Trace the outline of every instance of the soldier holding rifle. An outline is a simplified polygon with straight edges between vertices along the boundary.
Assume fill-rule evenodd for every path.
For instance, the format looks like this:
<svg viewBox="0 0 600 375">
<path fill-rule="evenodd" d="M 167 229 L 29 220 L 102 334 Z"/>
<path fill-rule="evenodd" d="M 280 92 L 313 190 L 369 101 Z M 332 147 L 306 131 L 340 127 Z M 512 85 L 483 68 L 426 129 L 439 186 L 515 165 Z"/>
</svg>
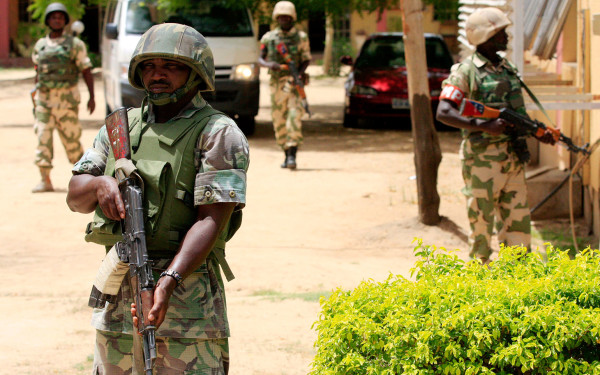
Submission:
<svg viewBox="0 0 600 375">
<path fill-rule="evenodd" d="M 44 20 L 50 31 L 48 35 L 36 42 L 32 55 L 32 59 L 36 70 L 36 87 L 32 94 L 35 115 L 34 130 L 38 141 L 35 158 L 35 163 L 38 167 L 41 175 L 41 181 L 32 189 L 33 193 L 54 191 L 50 177 L 53 155 L 53 129 L 57 130 L 70 162 L 75 163 L 83 155 L 83 149 L 80 142 L 81 132 L 81 127 L 78 116 L 79 111 L 80 95 L 77 85 L 79 73 L 83 76 L 89 92 L 87 107 L 91 115 L 95 108 L 93 78 L 91 70 L 92 65 L 87 53 L 85 44 L 77 37 L 64 32 L 65 28 L 69 23 L 69 15 L 65 6 L 61 3 L 52 3 L 47 6 L 44 16 Z"/>
<path fill-rule="evenodd" d="M 530 159 L 524 134 L 512 131 L 512 125 L 502 119 L 479 119 L 462 116 L 458 110 L 464 98 L 473 99 L 493 108 L 509 108 L 526 116 L 521 81 L 515 66 L 497 53 L 507 50 L 508 37 L 505 29 L 511 22 L 503 12 L 496 8 L 479 8 L 469 16 L 465 26 L 468 42 L 477 47 L 476 51 L 453 68 L 450 76 L 443 84 L 443 91 L 437 113 L 437 120 L 462 129 L 463 141 L 461 145 L 462 172 L 465 183 L 463 191 L 466 197 L 470 227 L 469 242 L 470 256 L 481 260 L 484 264 L 489 262 L 492 251 L 490 241 L 495 227 L 499 242 L 508 246 L 517 245 L 530 246 L 530 212 L 527 199 L 524 166 Z M 547 132 L 537 138 L 543 142 L 554 144 L 551 132 Z"/>
<path fill-rule="evenodd" d="M 156 329 L 156 358 L 153 363 L 154 373 L 185 374 L 227 374 L 229 365 L 228 342 L 229 332 L 222 271 L 229 281 L 233 277 L 225 259 L 225 243 L 241 224 L 241 209 L 245 206 L 246 179 L 249 157 L 247 140 L 234 121 L 211 107 L 202 97 L 201 92 L 214 90 L 215 73 L 212 53 L 204 37 L 191 27 L 169 23 L 154 26 L 143 35 L 134 52 L 129 67 L 129 81 L 136 88 L 144 89 L 147 95 L 140 108 L 129 110 L 127 118 L 131 147 L 131 159 L 143 183 L 143 201 L 145 237 L 148 256 L 151 261 L 156 282 L 149 311 L 143 314 L 145 320 Z M 108 249 L 120 239 L 119 221 L 128 215 L 113 171 L 118 170 L 106 127 L 102 127 L 89 150 L 74 167 L 67 197 L 68 206 L 74 211 L 85 213 L 95 211 L 94 221 L 88 225 L 86 240 L 106 245 Z M 93 324 L 97 331 L 94 364 L 95 373 L 112 375 L 148 372 L 137 365 L 139 358 L 133 326 L 140 320 L 132 317 L 144 306 L 132 305 L 133 300 L 129 277 L 123 277 L 116 298 L 103 300 L 102 294 L 93 296 L 101 307 L 94 309 Z"/>
<path fill-rule="evenodd" d="M 280 167 L 294 169 L 297 167 L 296 158 L 297 151 L 303 140 L 301 119 L 305 111 L 309 112 L 303 87 L 308 81 L 305 71 L 311 60 L 310 48 L 307 34 L 293 26 L 297 18 L 294 4 L 288 1 L 279 1 L 274 8 L 272 17 L 278 24 L 277 28 L 266 33 L 261 40 L 261 54 L 258 62 L 263 66 L 268 67 L 271 75 L 270 86 L 273 124 L 277 146 L 281 146 L 286 156 Z"/>
</svg>

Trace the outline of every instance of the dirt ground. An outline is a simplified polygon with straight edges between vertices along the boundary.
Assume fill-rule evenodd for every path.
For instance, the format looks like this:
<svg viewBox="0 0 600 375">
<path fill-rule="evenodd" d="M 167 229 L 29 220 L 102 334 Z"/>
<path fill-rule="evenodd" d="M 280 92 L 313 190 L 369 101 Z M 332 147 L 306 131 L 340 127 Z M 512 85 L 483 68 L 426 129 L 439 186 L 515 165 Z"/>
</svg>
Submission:
<svg viewBox="0 0 600 375">
<path fill-rule="evenodd" d="M 337 288 L 352 289 L 364 280 L 385 280 L 390 273 L 409 276 L 414 263 L 412 240 L 418 236 L 426 243 L 459 250 L 458 254 L 466 259 L 467 222 L 458 155 L 459 133 L 453 132 L 439 133 L 444 157 L 439 170 L 438 191 L 442 200 L 439 212 L 444 218 L 439 227 L 419 224 L 411 129 L 350 130 L 342 128 L 343 79 L 313 79 L 307 91 L 314 116 L 305 120 L 305 143 L 298 155 L 299 168 L 295 172 L 279 169 L 284 154 L 275 147 L 269 117 L 268 88 L 263 84 L 256 134 L 249 138 L 251 154 L 246 208 L 242 228 L 228 245 L 227 256 L 236 279 L 226 285 L 232 336 L 230 342 L 232 375 L 307 374 L 313 357 L 316 332 L 310 328 L 319 316 L 318 298 Z M 31 127 L 32 117 L 28 93 L 32 85 L 30 81 L 0 83 L 0 147 L 4 160 L 0 165 L 0 269 L 4 275 L 0 280 L 0 314 L 5 322 L 0 341 L 0 374 L 90 374 L 94 337 L 87 300 L 94 276 L 104 252 L 100 246 L 84 242 L 83 231 L 91 216 L 71 212 L 64 203 L 71 168 L 56 136 L 53 178 L 56 193 L 31 194 L 30 190 L 39 180 L 33 161 L 35 138 Z M 97 111 L 92 115 L 82 112 L 84 148 L 89 146 L 104 117 L 101 82 L 96 80 Z M 87 102 L 87 92 L 82 85 L 82 102 Z"/>
</svg>

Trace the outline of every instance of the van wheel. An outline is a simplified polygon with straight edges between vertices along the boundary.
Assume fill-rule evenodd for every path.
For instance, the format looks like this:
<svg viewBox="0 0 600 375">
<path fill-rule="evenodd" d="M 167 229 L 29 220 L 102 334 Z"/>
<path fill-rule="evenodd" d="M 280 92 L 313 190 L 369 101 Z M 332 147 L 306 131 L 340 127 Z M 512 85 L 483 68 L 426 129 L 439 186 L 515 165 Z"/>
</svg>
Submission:
<svg viewBox="0 0 600 375">
<path fill-rule="evenodd" d="M 240 116 L 236 121 L 236 122 L 238 126 L 246 136 L 250 136 L 254 133 L 255 129 L 255 118 L 251 116 Z"/>
</svg>

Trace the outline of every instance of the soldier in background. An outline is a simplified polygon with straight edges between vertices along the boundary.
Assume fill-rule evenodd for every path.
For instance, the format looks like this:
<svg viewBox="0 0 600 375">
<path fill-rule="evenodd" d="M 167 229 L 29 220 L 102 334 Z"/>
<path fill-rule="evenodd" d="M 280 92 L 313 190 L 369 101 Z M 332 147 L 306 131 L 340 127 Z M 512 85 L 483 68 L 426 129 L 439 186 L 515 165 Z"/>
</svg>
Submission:
<svg viewBox="0 0 600 375">
<path fill-rule="evenodd" d="M 193 28 L 179 24 L 167 23 L 151 27 L 141 38 L 131 57 L 128 76 L 133 87 L 145 90 L 146 95 L 141 108 L 130 109 L 128 113 L 133 162 L 144 181 L 144 204 L 147 251 L 157 280 L 154 290 L 154 304 L 147 319 L 156 326 L 157 359 L 155 365 L 155 374 L 192 374 L 218 375 L 227 374 L 229 363 L 228 337 L 229 328 L 222 270 L 228 281 L 234 278 L 225 259 L 225 244 L 241 224 L 241 209 L 245 206 L 246 174 L 249 162 L 248 141 L 233 120 L 212 108 L 200 93 L 214 90 L 215 74 L 212 52 L 203 36 Z M 88 225 L 86 240 L 109 246 L 120 240 L 119 220 L 125 217 L 125 209 L 114 174 L 115 162 L 105 125 L 95 138 L 93 145 L 74 167 L 66 202 L 73 211 L 85 213 L 95 211 L 94 221 Z M 94 368 L 94 374 L 126 375 L 132 373 L 132 368 L 139 358 L 134 350 L 133 323 L 130 307 L 133 300 L 128 276 L 124 275 L 115 303 L 107 302 L 104 308 L 94 310 L 92 324 L 97 329 Z M 141 374 L 138 368 L 133 374 Z"/>
<path fill-rule="evenodd" d="M 35 163 L 39 168 L 42 180 L 32 189 L 33 193 L 53 191 L 50 174 L 52 168 L 53 150 L 53 129 L 57 130 L 69 161 L 74 164 L 83 155 L 83 149 L 80 142 L 81 130 L 78 114 L 80 99 L 80 94 L 77 86 L 79 73 L 83 76 L 89 92 L 87 107 L 91 115 L 95 108 L 93 81 L 91 70 L 92 65 L 87 53 L 85 44 L 78 38 L 64 32 L 66 27 L 69 23 L 69 16 L 65 6 L 60 3 L 53 3 L 47 6 L 44 16 L 45 24 L 49 27 L 50 31 L 48 35 L 37 41 L 33 49 L 32 58 L 36 71 L 36 86 L 34 100 L 35 107 L 34 111 L 35 115 L 34 130 L 38 140 L 35 158 Z"/>
<path fill-rule="evenodd" d="M 468 41 L 476 47 L 476 51 L 460 63 L 453 66 L 449 77 L 443 83 L 443 92 L 437 112 L 437 119 L 446 124 L 462 129 L 463 140 L 460 151 L 465 186 L 463 192 L 467 198 L 468 216 L 470 223 L 469 246 L 471 257 L 480 259 L 484 265 L 489 262 L 492 251 L 490 242 L 495 226 L 499 242 L 509 246 L 521 245 L 529 248 L 531 226 L 524 167 L 530 159 L 525 137 L 516 137 L 506 134 L 506 129 L 512 125 L 500 118 L 488 120 L 471 118 L 461 116 L 458 109 L 463 98 L 476 100 L 494 108 L 509 108 L 526 116 L 521 82 L 516 67 L 498 53 L 507 50 L 508 36 L 505 29 L 511 22 L 503 12 L 496 8 L 479 8 L 468 17 L 465 27 Z M 551 135 L 548 131 L 540 140 L 546 143 L 554 143 Z"/>
<path fill-rule="evenodd" d="M 261 40 L 261 54 L 259 58 L 260 65 L 268 68 L 271 76 L 269 83 L 270 87 L 273 125 L 275 133 L 276 143 L 284 150 L 285 158 L 280 167 L 293 169 L 297 168 L 296 159 L 296 153 L 303 140 L 301 119 L 305 111 L 302 104 L 299 92 L 294 85 L 294 81 L 289 69 L 282 69 L 280 65 L 287 64 L 277 47 L 280 43 L 284 43 L 295 64 L 302 79 L 307 83 L 307 76 L 305 72 L 311 60 L 309 41 L 306 33 L 293 27 L 297 17 L 294 4 L 288 1 L 279 1 L 274 7 L 272 18 L 279 26 L 275 29 L 266 33 Z"/>
</svg>

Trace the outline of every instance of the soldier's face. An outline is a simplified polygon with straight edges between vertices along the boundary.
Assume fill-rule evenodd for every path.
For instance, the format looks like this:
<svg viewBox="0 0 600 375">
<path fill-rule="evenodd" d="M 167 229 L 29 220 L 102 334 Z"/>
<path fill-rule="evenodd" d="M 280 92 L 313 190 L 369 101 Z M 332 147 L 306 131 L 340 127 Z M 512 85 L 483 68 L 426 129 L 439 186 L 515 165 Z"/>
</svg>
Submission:
<svg viewBox="0 0 600 375">
<path fill-rule="evenodd" d="M 291 16 L 287 15 L 280 15 L 277 17 L 277 21 L 279 25 L 282 30 L 290 30 L 293 25 L 293 19 Z"/>
<path fill-rule="evenodd" d="M 61 30 L 65 27 L 66 23 L 66 18 L 63 12 L 53 12 L 51 13 L 50 13 L 47 20 L 48 20 L 48 25 L 50 29 L 54 31 Z"/>
<path fill-rule="evenodd" d="M 181 87 L 187 82 L 190 72 L 190 68 L 184 64 L 173 60 L 157 58 L 144 61 L 140 65 L 142 76 L 142 80 L 145 87 L 149 92 L 154 94 L 167 93 L 172 93 Z"/>
<path fill-rule="evenodd" d="M 490 39 L 490 41 L 496 49 L 498 51 L 504 51 L 507 49 L 508 39 L 508 35 L 505 29 L 503 29 L 499 31 Z"/>
</svg>

